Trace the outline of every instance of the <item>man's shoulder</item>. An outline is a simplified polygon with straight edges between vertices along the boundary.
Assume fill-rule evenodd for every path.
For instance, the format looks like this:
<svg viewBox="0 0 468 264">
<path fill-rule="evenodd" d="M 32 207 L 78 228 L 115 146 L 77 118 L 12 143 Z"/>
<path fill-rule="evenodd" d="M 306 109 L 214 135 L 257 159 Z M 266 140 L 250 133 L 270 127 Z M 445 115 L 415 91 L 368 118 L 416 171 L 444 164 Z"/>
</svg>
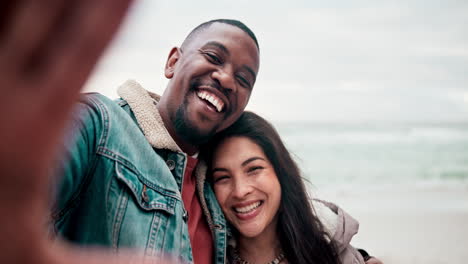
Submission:
<svg viewBox="0 0 468 264">
<path fill-rule="evenodd" d="M 111 115 L 116 112 L 118 113 L 127 112 L 127 113 L 131 110 L 128 106 L 127 102 L 123 98 L 112 99 L 106 96 L 95 92 L 90 93 L 83 93 L 81 94 L 79 102 L 82 108 L 85 108 L 89 110 L 99 112 L 99 113 L 103 112 L 107 115 Z"/>
<path fill-rule="evenodd" d="M 94 106 L 105 105 L 107 106 L 118 105 L 117 100 L 110 99 L 110 98 L 102 94 L 95 92 L 90 92 L 88 93 L 82 93 L 80 97 L 80 103 L 83 103 L 90 106 Z"/>
<path fill-rule="evenodd" d="M 136 123 L 131 110 L 126 101 L 120 98 L 118 99 L 111 99 L 104 95 L 97 93 L 82 93 L 74 112 L 73 119 L 80 120 L 77 122 L 90 129 L 99 129 L 101 128 L 107 131 L 112 128 L 119 130 L 123 127 L 127 127 Z"/>
</svg>

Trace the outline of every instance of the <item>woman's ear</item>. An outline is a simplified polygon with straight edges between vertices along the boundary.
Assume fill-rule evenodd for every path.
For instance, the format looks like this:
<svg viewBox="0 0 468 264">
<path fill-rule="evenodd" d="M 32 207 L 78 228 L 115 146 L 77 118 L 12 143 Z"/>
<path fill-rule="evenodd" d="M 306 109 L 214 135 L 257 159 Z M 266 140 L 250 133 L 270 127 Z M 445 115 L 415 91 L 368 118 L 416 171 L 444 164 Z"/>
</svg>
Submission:
<svg viewBox="0 0 468 264">
<path fill-rule="evenodd" d="M 168 58 L 166 62 L 165 69 L 165 74 L 166 78 L 170 79 L 173 77 L 175 68 L 178 61 L 180 57 L 180 49 L 176 47 L 175 47 L 173 48 L 172 48 L 169 54 Z"/>
</svg>

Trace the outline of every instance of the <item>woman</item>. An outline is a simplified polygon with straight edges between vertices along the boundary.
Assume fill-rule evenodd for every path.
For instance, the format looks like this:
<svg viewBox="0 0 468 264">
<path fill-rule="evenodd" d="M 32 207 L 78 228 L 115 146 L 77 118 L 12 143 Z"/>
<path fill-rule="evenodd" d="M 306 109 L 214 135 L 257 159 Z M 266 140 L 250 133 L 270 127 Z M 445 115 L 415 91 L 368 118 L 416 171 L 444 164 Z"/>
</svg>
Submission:
<svg viewBox="0 0 468 264">
<path fill-rule="evenodd" d="M 232 263 L 287 263 L 302 264 L 319 263 L 323 264 L 352 263 L 365 263 L 358 252 L 348 244 L 354 232 L 343 232 L 336 223 L 340 221 L 339 216 L 348 217 L 332 204 L 314 203 L 329 216 L 325 222 L 328 232 L 315 214 L 311 204 L 298 168 L 275 130 L 266 120 L 251 112 L 245 112 L 238 121 L 229 128 L 218 135 L 210 145 L 213 155 L 206 160 L 211 161 L 209 168 L 214 191 L 226 217 L 233 229 L 228 259 Z M 345 222 L 355 228 L 357 233 L 357 224 L 353 218 Z M 336 237 L 337 230 L 342 235 L 346 233 L 351 237 Z"/>
</svg>

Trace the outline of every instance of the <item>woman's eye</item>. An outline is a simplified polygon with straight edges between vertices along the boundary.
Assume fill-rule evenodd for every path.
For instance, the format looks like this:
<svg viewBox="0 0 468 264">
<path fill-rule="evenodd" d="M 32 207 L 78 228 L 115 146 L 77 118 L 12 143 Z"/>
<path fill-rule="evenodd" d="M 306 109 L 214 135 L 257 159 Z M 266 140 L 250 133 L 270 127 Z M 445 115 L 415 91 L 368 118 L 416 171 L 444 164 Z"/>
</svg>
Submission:
<svg viewBox="0 0 468 264">
<path fill-rule="evenodd" d="M 222 176 L 214 177 L 214 182 L 215 184 L 218 183 L 225 181 L 229 179 L 229 176 L 225 175 Z"/>
<path fill-rule="evenodd" d="M 253 166 L 255 167 L 251 167 L 248 169 L 248 173 L 258 173 L 264 168 L 260 166 Z"/>
</svg>

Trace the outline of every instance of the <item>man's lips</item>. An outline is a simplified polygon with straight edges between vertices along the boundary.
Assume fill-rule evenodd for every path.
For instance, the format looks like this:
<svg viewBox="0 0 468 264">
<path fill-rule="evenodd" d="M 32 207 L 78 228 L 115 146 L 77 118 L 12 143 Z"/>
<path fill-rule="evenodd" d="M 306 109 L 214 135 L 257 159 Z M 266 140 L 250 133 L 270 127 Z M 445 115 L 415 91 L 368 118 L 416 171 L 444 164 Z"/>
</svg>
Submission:
<svg viewBox="0 0 468 264">
<path fill-rule="evenodd" d="M 217 96 L 217 95 L 206 90 L 198 90 L 196 93 L 197 96 L 201 99 L 205 101 L 215 108 L 215 109 L 218 113 L 222 112 L 225 108 L 225 104 L 222 99 Z"/>
<path fill-rule="evenodd" d="M 226 95 L 222 92 L 226 89 L 214 82 L 208 81 L 204 81 L 197 79 L 191 84 L 191 88 L 194 92 L 198 98 L 204 102 L 214 110 L 214 111 L 219 113 L 228 111 L 230 103 Z"/>
</svg>

